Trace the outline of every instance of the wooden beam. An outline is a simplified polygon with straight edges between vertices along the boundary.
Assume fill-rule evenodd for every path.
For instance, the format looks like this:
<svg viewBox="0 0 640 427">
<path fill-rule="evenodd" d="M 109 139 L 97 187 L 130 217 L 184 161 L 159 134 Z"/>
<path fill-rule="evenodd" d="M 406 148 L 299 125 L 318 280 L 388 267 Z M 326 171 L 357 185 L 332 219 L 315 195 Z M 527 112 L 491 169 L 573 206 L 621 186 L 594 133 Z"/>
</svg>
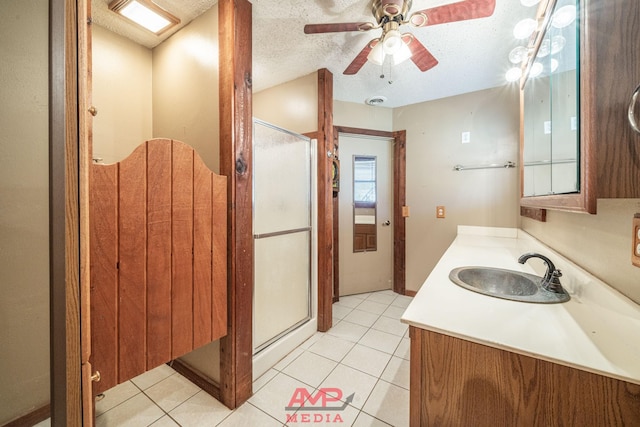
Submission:
<svg viewBox="0 0 640 427">
<path fill-rule="evenodd" d="M 333 258 L 333 201 L 332 178 L 331 173 L 332 159 L 326 154 L 333 151 L 333 75 L 328 69 L 320 69 L 318 73 L 318 158 L 317 170 L 318 178 L 317 184 L 318 191 L 318 330 L 324 332 L 332 328 L 333 276 L 333 268 L 332 264 Z"/>
<path fill-rule="evenodd" d="M 79 215 L 78 160 L 79 153 L 78 120 L 78 76 L 77 7 L 83 5 L 84 1 L 52 0 L 50 10 L 50 121 L 49 129 L 50 149 L 50 264 L 51 308 L 50 314 L 51 328 L 51 405 L 52 425 L 82 426 L 80 327 Z"/>
<path fill-rule="evenodd" d="M 393 188 L 394 203 L 393 201 L 394 230 L 393 234 L 394 238 L 394 265 L 393 269 L 394 281 L 394 292 L 405 295 L 406 289 L 406 219 L 403 213 L 403 208 L 406 204 L 406 130 L 393 132 L 394 143 Z"/>
<path fill-rule="evenodd" d="M 227 335 L 221 340 L 221 401 L 230 408 L 236 408 L 252 395 L 252 352 L 253 254 L 252 218 L 252 16 L 251 2 L 245 0 L 222 0 L 218 3 L 219 19 L 219 54 L 220 174 L 228 177 L 228 321 Z"/>
</svg>

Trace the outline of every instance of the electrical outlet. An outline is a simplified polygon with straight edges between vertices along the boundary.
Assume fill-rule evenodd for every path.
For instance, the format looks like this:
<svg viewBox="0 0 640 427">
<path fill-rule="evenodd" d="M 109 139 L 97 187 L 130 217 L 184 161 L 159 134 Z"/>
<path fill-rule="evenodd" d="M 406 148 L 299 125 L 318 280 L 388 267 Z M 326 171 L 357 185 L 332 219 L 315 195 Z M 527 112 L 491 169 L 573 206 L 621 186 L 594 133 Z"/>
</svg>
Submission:
<svg viewBox="0 0 640 427">
<path fill-rule="evenodd" d="M 461 140 L 462 144 L 466 144 L 471 142 L 470 139 L 470 132 L 462 132 L 461 135 Z"/>
<path fill-rule="evenodd" d="M 445 212 L 446 214 L 445 207 L 446 206 L 437 206 L 436 209 L 436 217 L 439 218 L 445 218 Z"/>
<path fill-rule="evenodd" d="M 640 213 L 634 215 L 633 224 L 632 252 L 632 264 L 640 268 Z"/>
</svg>

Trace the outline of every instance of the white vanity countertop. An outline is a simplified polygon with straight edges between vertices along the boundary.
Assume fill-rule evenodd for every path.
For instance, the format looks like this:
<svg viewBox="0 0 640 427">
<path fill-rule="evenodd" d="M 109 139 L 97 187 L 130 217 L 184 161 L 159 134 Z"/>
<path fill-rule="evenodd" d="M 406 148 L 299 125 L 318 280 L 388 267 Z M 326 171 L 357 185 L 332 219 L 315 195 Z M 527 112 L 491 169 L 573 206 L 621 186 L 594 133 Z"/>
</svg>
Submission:
<svg viewBox="0 0 640 427">
<path fill-rule="evenodd" d="M 597 279 L 521 230 L 510 229 L 459 226 L 457 237 L 442 257 L 402 316 L 403 322 L 419 328 L 518 353 L 634 383 L 640 385 L 640 306 Z M 571 296 L 570 302 L 555 304 L 541 304 L 512 301 L 484 295 L 462 288 L 449 280 L 449 272 L 454 268 L 462 266 L 487 266 L 527 272 L 542 275 L 546 266 L 538 259 L 530 259 L 524 266 L 517 262 L 518 257 L 527 252 L 538 252 L 548 257 L 563 274 L 561 282 Z"/>
</svg>

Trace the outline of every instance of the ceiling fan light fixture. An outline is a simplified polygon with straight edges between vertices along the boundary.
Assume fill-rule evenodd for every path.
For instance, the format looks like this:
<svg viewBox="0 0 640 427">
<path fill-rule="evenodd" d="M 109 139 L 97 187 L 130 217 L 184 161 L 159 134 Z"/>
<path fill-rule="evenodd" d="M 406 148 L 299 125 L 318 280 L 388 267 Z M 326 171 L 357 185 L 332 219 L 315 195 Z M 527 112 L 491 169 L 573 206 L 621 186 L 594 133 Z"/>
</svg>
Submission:
<svg viewBox="0 0 640 427">
<path fill-rule="evenodd" d="M 367 57 L 368 60 L 378 65 L 382 65 L 384 62 L 385 57 L 385 53 L 383 47 L 383 43 L 379 42 L 371 49 L 371 50 Z"/>
<path fill-rule="evenodd" d="M 405 61 L 410 58 L 411 58 L 412 54 L 411 50 L 410 49 L 407 44 L 403 41 L 401 41 L 401 45 L 399 49 L 393 55 L 394 66 L 395 65 L 397 65 Z"/>
<path fill-rule="evenodd" d="M 576 19 L 576 7 L 573 5 L 567 5 L 560 8 L 556 11 L 552 17 L 552 26 L 559 29 L 566 27 L 573 23 Z"/>
<path fill-rule="evenodd" d="M 513 67 L 507 71 L 505 77 L 508 83 L 509 82 L 513 82 L 517 81 L 521 78 L 522 74 L 522 69 L 519 67 Z"/>
<path fill-rule="evenodd" d="M 401 49 L 404 44 L 400 32 L 397 30 L 389 30 L 385 35 L 382 43 L 385 54 L 393 55 Z"/>
<path fill-rule="evenodd" d="M 180 19 L 158 6 L 150 0 L 114 0 L 109 3 L 108 8 L 144 28 L 158 35 L 172 27 L 180 23 Z"/>
</svg>

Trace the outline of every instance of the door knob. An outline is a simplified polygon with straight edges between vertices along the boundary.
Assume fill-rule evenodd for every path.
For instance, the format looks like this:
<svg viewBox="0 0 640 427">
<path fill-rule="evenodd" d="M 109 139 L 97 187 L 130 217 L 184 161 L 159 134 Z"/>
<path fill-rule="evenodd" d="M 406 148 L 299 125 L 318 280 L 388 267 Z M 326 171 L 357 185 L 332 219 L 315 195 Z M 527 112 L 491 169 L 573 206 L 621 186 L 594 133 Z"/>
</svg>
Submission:
<svg viewBox="0 0 640 427">
<path fill-rule="evenodd" d="M 388 226 L 390 225 L 390 221 L 389 220 L 385 221 L 382 225 L 384 226 Z"/>
<path fill-rule="evenodd" d="M 88 110 L 88 111 L 91 115 L 95 117 L 98 113 L 98 111 L 96 107 L 95 106 L 91 106 Z"/>
<path fill-rule="evenodd" d="M 90 378 L 92 382 L 99 382 L 101 378 L 100 373 L 101 372 L 97 371 L 95 373 L 91 375 L 91 378 Z"/>
</svg>

